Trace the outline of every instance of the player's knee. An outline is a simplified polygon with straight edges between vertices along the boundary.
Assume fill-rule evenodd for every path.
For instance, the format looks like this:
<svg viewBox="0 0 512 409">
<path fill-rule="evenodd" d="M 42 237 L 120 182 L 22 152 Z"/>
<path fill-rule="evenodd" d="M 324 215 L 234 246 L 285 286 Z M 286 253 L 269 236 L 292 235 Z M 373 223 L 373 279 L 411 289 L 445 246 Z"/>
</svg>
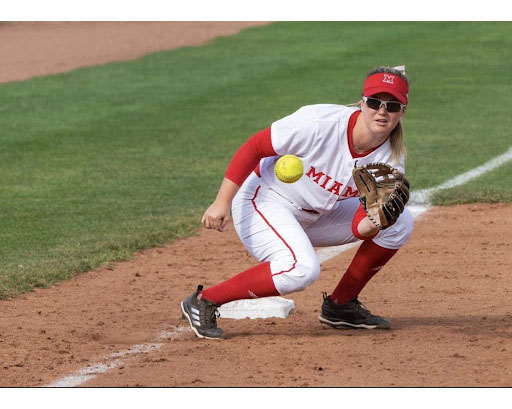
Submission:
<svg viewBox="0 0 512 409">
<path fill-rule="evenodd" d="M 308 287 L 318 279 L 320 272 L 320 265 L 317 258 L 304 259 L 301 259 L 293 262 L 288 271 L 274 276 L 274 282 L 280 294 L 284 295 L 286 294 L 305 290 Z"/>
<path fill-rule="evenodd" d="M 384 247 L 397 249 L 405 245 L 412 233 L 414 228 L 414 218 L 408 209 L 405 209 L 394 225 L 383 231 L 374 241 L 378 244 Z"/>
<path fill-rule="evenodd" d="M 316 256 L 315 259 L 311 259 L 306 261 L 299 261 L 296 271 L 297 281 L 297 289 L 294 291 L 301 291 L 305 289 L 315 282 L 319 278 L 320 270 L 320 265 Z"/>
</svg>

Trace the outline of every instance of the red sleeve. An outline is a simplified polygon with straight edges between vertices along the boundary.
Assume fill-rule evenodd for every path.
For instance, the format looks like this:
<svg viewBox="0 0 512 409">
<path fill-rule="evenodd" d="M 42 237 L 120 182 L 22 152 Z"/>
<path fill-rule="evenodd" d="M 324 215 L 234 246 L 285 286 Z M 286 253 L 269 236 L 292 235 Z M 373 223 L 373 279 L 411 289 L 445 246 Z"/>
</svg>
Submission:
<svg viewBox="0 0 512 409">
<path fill-rule="evenodd" d="M 378 233 L 378 232 L 374 235 L 370 237 L 365 237 L 360 235 L 358 231 L 358 226 L 361 221 L 365 216 L 366 218 L 366 213 L 362 205 L 360 204 L 354 216 L 352 223 L 352 229 L 353 235 L 357 238 L 361 240 L 369 240 L 374 238 Z"/>
<path fill-rule="evenodd" d="M 277 155 L 272 145 L 271 138 L 271 128 L 269 127 L 253 135 L 240 147 L 231 160 L 224 177 L 241 186 L 250 173 L 258 166 L 261 159 L 265 157 L 273 156 Z"/>
</svg>

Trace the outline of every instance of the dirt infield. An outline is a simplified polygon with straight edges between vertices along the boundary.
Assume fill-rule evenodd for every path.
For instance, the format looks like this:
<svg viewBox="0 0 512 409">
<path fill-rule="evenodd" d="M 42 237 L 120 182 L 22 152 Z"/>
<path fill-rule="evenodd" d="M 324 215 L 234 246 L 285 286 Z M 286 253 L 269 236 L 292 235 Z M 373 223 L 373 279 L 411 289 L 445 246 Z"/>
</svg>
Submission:
<svg viewBox="0 0 512 409">
<path fill-rule="evenodd" d="M 40 290 L 0 303 L 0 386 L 38 386 L 47 385 L 84 369 L 103 366 L 105 370 L 80 385 L 87 386 L 512 386 L 512 277 L 510 273 L 512 262 L 512 205 L 478 205 L 432 208 L 418 219 L 411 240 L 364 289 L 360 298 L 370 309 L 389 318 L 394 326 L 392 331 L 336 330 L 322 327 L 317 319 L 322 301 L 321 291 L 331 292 L 357 249 L 352 249 L 323 263 L 320 279 L 305 291 L 290 295 L 297 307 L 287 319 L 239 320 L 219 319 L 219 324 L 229 335 L 226 340 L 208 341 L 195 338 L 181 317 L 179 302 L 199 284 L 211 285 L 255 264 L 231 229 L 225 233 L 201 230 L 198 236 L 178 241 L 171 245 L 142 252 L 129 261 L 116 264 L 113 269 L 101 268 L 45 290 Z M 1 71 L 0 81 L 11 81 L 108 61 L 136 58 L 146 52 L 189 44 L 198 44 L 210 37 L 231 34 L 252 23 L 13 23 L 0 26 L 0 61 L 8 67 Z M 58 52 L 36 54 L 44 39 L 47 46 L 56 41 Z M 103 36 L 110 31 L 110 40 L 98 47 L 93 33 Z M 78 35 L 80 53 L 73 45 L 73 35 Z M 149 352 L 130 354 L 138 345 Z M 134 25 L 146 36 L 133 36 Z M 71 53 L 65 65 L 60 64 L 67 50 Z"/>
</svg>

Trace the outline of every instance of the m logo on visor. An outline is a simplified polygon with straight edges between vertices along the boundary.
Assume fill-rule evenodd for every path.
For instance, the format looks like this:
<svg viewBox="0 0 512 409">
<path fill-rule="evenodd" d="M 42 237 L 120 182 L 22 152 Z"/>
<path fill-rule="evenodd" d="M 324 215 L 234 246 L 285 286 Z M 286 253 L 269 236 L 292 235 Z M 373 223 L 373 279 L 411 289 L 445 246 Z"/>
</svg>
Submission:
<svg viewBox="0 0 512 409">
<path fill-rule="evenodd" d="M 394 84 L 394 80 L 395 76 L 391 75 L 384 74 L 384 76 L 382 82 L 390 84 Z"/>
</svg>

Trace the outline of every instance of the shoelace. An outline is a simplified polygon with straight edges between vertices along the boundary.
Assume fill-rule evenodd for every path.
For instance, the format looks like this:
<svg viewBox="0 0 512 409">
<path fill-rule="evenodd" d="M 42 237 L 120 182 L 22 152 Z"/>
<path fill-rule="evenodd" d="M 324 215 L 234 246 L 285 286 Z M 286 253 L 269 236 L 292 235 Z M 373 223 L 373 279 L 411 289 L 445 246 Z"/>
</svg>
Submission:
<svg viewBox="0 0 512 409">
<path fill-rule="evenodd" d="M 367 316 L 371 315 L 371 313 L 356 297 L 353 301 L 352 299 L 352 303 L 355 304 L 356 310 L 361 313 L 365 316 Z"/>
<path fill-rule="evenodd" d="M 199 308 L 200 312 L 200 320 L 204 328 L 212 328 L 216 327 L 216 318 L 220 317 L 220 314 L 215 304 L 206 300 L 201 300 L 205 308 Z M 203 285 L 198 285 L 196 293 L 200 293 L 203 289 Z"/>
<path fill-rule="evenodd" d="M 220 316 L 220 314 L 216 306 L 212 303 L 205 301 L 205 305 L 204 309 L 201 309 L 200 313 L 200 317 L 201 321 L 205 324 L 204 327 L 207 328 L 212 328 L 217 326 L 216 323 L 216 318 Z"/>
<path fill-rule="evenodd" d="M 354 306 L 356 311 L 360 313 L 366 317 L 370 315 L 371 315 L 371 313 L 367 307 L 366 307 L 359 301 L 357 297 L 356 298 L 351 301 L 351 302 Z M 322 292 L 323 297 L 324 301 L 327 300 L 328 296 L 326 292 Z"/>
</svg>

